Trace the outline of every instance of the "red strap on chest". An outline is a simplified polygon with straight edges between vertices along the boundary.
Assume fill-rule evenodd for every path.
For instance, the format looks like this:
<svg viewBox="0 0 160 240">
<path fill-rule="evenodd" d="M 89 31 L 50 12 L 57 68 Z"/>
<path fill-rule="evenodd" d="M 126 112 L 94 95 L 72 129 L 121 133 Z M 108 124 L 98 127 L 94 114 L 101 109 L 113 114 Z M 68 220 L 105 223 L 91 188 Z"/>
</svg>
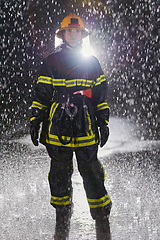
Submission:
<svg viewBox="0 0 160 240">
<path fill-rule="evenodd" d="M 77 91 L 72 94 L 79 94 L 84 95 L 90 98 L 91 98 L 91 87 L 90 89 L 78 91 Z"/>
</svg>

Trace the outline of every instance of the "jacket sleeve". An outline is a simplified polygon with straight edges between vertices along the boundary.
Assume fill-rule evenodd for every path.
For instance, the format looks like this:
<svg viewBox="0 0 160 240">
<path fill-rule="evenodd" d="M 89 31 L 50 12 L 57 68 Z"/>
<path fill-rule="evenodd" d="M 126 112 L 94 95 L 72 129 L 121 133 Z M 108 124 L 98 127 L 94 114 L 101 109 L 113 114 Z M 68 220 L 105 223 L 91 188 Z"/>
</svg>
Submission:
<svg viewBox="0 0 160 240">
<path fill-rule="evenodd" d="M 48 61 L 45 60 L 41 68 L 39 77 L 38 78 L 35 89 L 35 95 L 31 106 L 32 110 L 32 116 L 30 120 L 32 121 L 38 119 L 38 118 L 42 120 L 42 116 L 41 118 L 39 117 L 43 115 L 44 110 L 46 110 L 50 107 L 54 89 L 53 85 L 51 68 L 48 62 Z"/>
<path fill-rule="evenodd" d="M 107 81 L 102 69 L 98 60 L 95 57 L 94 61 L 96 62 L 92 65 L 94 65 L 94 81 L 92 89 L 92 98 L 93 104 L 95 108 L 95 112 L 97 120 L 97 124 L 98 126 L 107 125 L 109 121 L 109 107 L 106 100 L 107 92 Z"/>
</svg>

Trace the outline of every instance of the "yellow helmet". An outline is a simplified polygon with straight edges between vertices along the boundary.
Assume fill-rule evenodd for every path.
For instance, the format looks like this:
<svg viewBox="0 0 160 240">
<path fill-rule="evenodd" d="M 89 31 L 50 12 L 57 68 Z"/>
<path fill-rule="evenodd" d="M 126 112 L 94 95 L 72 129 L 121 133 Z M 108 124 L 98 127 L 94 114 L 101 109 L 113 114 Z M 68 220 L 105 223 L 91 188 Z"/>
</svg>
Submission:
<svg viewBox="0 0 160 240">
<path fill-rule="evenodd" d="M 84 38 L 89 34 L 88 30 L 84 27 L 84 24 L 81 18 L 74 13 L 72 13 L 70 14 L 64 18 L 61 24 L 60 28 L 56 33 L 57 37 L 62 39 L 62 31 L 67 29 L 71 29 L 74 28 L 79 29 L 83 31 L 83 35 L 82 38 Z"/>
</svg>

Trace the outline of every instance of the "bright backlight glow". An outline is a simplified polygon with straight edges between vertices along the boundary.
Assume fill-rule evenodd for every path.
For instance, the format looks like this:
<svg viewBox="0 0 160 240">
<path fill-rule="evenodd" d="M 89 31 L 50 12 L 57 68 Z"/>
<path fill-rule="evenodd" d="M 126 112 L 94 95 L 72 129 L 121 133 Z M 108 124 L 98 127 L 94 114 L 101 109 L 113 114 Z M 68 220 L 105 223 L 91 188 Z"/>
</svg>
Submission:
<svg viewBox="0 0 160 240">
<path fill-rule="evenodd" d="M 95 52 L 93 48 L 91 47 L 90 42 L 89 36 L 87 36 L 87 37 L 83 39 L 82 50 L 83 54 L 86 56 L 95 55 Z"/>
<path fill-rule="evenodd" d="M 85 37 L 82 41 L 83 42 L 82 45 L 82 51 L 85 57 L 86 56 L 95 55 L 95 52 L 93 48 L 91 47 L 90 42 L 89 36 Z M 57 38 L 57 36 L 55 36 L 55 48 L 56 48 L 62 44 L 62 39 Z"/>
<path fill-rule="evenodd" d="M 58 38 L 55 34 L 55 48 L 56 48 L 60 45 L 62 44 L 62 39 Z"/>
</svg>

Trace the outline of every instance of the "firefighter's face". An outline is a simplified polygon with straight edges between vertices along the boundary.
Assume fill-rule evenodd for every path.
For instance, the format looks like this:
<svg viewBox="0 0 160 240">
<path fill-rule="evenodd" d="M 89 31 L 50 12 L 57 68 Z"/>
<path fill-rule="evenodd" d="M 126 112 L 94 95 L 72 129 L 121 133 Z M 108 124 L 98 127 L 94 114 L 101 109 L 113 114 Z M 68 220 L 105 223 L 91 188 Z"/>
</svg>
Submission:
<svg viewBox="0 0 160 240">
<path fill-rule="evenodd" d="M 80 42 L 82 38 L 82 31 L 78 29 L 74 28 L 72 29 L 67 29 L 64 34 L 64 37 L 67 42 L 68 43 L 73 47 L 75 47 L 79 42 L 80 44 Z"/>
</svg>

